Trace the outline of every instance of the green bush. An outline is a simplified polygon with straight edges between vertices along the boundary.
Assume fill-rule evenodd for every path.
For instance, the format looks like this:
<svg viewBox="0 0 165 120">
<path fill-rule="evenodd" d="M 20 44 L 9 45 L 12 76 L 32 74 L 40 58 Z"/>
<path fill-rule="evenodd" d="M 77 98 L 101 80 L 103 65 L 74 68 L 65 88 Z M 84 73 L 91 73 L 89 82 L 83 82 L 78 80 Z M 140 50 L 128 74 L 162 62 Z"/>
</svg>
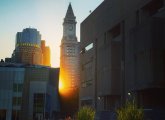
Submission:
<svg viewBox="0 0 165 120">
<path fill-rule="evenodd" d="M 93 109 L 90 107 L 85 106 L 81 108 L 78 112 L 77 119 L 80 120 L 94 120 L 94 117 L 95 113 L 94 109 Z"/>
<path fill-rule="evenodd" d="M 140 108 L 139 110 L 138 108 L 134 101 L 132 102 L 127 102 L 125 106 L 117 110 L 117 120 L 144 120 L 144 114 L 143 109 Z"/>
</svg>

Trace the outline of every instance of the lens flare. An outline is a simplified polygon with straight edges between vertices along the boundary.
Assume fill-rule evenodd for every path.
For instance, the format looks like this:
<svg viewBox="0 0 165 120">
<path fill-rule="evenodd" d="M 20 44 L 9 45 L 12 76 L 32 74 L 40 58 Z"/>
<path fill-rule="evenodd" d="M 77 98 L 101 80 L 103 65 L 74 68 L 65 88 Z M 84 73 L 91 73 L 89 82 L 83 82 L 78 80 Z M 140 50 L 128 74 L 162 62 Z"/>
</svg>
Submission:
<svg viewBox="0 0 165 120">
<path fill-rule="evenodd" d="M 70 85 L 70 81 L 68 77 L 67 79 L 65 74 L 67 73 L 63 70 L 63 72 L 61 69 L 60 73 L 59 86 L 59 90 L 60 96 L 64 97 L 68 97 L 72 96 L 72 95 L 74 92 L 74 88 L 71 88 Z"/>
<path fill-rule="evenodd" d="M 60 95 L 65 95 L 66 93 L 66 82 L 61 78 L 63 77 L 60 77 L 59 84 L 59 91 Z"/>
<path fill-rule="evenodd" d="M 60 80 L 59 83 L 59 90 L 61 90 L 65 87 L 64 86 L 62 82 L 62 80 Z"/>
</svg>

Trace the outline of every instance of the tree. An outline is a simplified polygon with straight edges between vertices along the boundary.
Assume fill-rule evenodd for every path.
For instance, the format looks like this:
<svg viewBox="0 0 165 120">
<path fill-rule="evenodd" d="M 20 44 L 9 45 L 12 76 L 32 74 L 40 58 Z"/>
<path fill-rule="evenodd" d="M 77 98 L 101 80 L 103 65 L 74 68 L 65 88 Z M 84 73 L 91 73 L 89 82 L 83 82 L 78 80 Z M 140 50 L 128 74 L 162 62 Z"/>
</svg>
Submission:
<svg viewBox="0 0 165 120">
<path fill-rule="evenodd" d="M 81 108 L 78 112 L 78 117 L 77 115 L 78 120 L 94 120 L 95 113 L 94 109 L 90 108 L 92 107 L 85 106 Z"/>
<path fill-rule="evenodd" d="M 120 109 L 117 110 L 117 120 L 144 120 L 144 112 L 142 108 L 139 109 L 133 100 L 133 102 L 131 102 L 127 101 L 125 106 L 120 108 Z"/>
</svg>

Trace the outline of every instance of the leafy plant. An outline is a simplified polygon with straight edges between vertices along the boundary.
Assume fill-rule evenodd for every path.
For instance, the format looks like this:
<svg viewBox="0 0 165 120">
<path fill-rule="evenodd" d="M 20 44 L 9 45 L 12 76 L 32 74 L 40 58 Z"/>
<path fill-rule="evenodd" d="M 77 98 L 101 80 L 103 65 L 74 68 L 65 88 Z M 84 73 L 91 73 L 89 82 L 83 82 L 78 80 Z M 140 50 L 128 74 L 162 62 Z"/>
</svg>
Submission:
<svg viewBox="0 0 165 120">
<path fill-rule="evenodd" d="M 134 101 L 133 102 L 129 102 L 127 101 L 125 106 L 117 110 L 117 120 L 144 120 L 144 114 L 143 109 L 139 108 L 141 109 L 138 108 Z"/>
<path fill-rule="evenodd" d="M 77 119 L 80 120 L 94 120 L 94 117 L 95 113 L 94 109 L 90 108 L 92 107 L 85 106 L 81 108 L 80 109 L 78 112 Z"/>
</svg>

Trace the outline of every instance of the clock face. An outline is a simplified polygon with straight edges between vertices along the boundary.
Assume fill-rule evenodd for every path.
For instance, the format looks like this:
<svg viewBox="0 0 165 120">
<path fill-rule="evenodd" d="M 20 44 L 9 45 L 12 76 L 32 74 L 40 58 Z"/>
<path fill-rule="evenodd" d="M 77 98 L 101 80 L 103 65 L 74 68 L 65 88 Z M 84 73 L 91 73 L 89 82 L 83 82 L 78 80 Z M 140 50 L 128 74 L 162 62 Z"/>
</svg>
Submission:
<svg viewBox="0 0 165 120">
<path fill-rule="evenodd" d="M 72 25 L 68 25 L 70 26 L 68 27 L 70 31 L 73 30 L 73 26 Z"/>
</svg>

